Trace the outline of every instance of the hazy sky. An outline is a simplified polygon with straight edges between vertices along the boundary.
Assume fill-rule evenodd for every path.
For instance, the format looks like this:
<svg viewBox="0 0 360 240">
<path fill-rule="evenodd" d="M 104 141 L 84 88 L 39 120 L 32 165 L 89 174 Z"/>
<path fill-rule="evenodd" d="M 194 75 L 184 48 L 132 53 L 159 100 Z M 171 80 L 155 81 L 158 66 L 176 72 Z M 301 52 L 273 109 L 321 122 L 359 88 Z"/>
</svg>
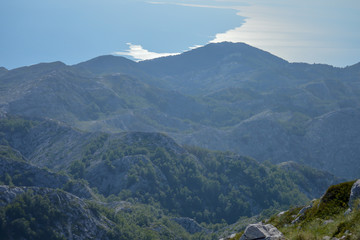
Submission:
<svg viewBox="0 0 360 240">
<path fill-rule="evenodd" d="M 300 1 L 286 0 L 159 0 L 151 1 L 133 0 L 0 0 L 0 65 L 10 69 L 21 66 L 60 60 L 68 64 L 74 64 L 100 55 L 111 54 L 118 54 L 139 60 L 179 53 L 212 42 L 228 41 L 243 42 L 270 52 L 289 61 L 298 61 L 312 63 L 325 63 L 337 66 L 352 65 L 360 61 L 360 0 L 304 0 Z"/>
</svg>

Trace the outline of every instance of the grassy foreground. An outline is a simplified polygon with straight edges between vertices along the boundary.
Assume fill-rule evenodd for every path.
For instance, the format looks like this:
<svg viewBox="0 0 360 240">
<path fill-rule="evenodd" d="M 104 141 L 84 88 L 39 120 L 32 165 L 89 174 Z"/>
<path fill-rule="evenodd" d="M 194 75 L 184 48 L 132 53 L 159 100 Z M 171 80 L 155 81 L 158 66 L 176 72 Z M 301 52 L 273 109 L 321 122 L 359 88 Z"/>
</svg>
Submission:
<svg viewBox="0 0 360 240">
<path fill-rule="evenodd" d="M 346 211 L 349 209 L 348 204 L 352 185 L 356 181 L 351 181 L 332 186 L 328 189 L 321 199 L 314 200 L 307 206 L 298 207 L 294 207 L 289 210 L 273 216 L 265 222 L 271 224 L 278 228 L 284 235 L 286 239 L 297 240 L 320 240 L 329 239 L 360 240 L 360 200 L 358 200 L 351 212 Z M 237 234 L 233 239 L 240 239 L 243 232 Z M 299 212 L 305 207 L 308 208 L 302 213 Z"/>
</svg>

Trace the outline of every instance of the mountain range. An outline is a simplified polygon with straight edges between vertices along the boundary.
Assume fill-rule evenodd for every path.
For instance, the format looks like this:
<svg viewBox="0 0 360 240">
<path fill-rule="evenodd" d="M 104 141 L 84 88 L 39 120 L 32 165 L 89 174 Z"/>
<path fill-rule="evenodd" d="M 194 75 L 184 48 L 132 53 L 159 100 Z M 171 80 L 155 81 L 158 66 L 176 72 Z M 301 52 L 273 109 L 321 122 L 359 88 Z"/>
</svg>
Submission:
<svg viewBox="0 0 360 240">
<path fill-rule="evenodd" d="M 340 182 L 340 179 L 329 173 L 317 170 L 290 161 L 277 166 L 270 163 L 262 164 L 253 159 L 229 152 L 212 151 L 196 147 L 182 146 L 164 134 L 158 133 L 130 132 L 120 133 L 86 132 L 71 128 L 63 123 L 52 120 L 28 120 L 21 118 L 8 116 L 0 118 L 0 186 L 0 217 L 0 239 L 5 238 L 46 239 L 49 235 L 54 239 L 70 238 L 77 239 L 119 239 L 169 239 L 169 235 L 177 235 L 171 239 L 211 239 L 223 232 L 222 227 L 235 222 L 239 219 L 290 206 L 303 204 L 310 199 L 320 196 L 328 186 Z M 201 226 L 196 222 L 203 222 Z"/>
<path fill-rule="evenodd" d="M 122 132 L 126 131 L 163 132 L 175 139 L 178 143 L 193 145 L 215 150 L 230 151 L 255 158 L 259 161 L 269 160 L 274 163 L 293 161 L 326 170 L 338 176 L 350 179 L 358 176 L 359 168 L 356 162 L 359 155 L 360 130 L 358 126 L 360 86 L 360 64 L 342 68 L 318 64 L 290 63 L 271 54 L 242 43 L 224 43 L 212 44 L 177 55 L 137 63 L 122 57 L 114 56 L 101 56 L 73 66 L 68 66 L 60 62 L 46 63 L 10 70 L 2 69 L 0 77 L 0 112 L 32 118 L 45 118 L 58 120 L 87 131 Z"/>
<path fill-rule="evenodd" d="M 303 204 L 314 198 L 320 198 L 330 185 L 359 178 L 360 134 L 360 63 L 342 69 L 320 64 L 290 63 L 269 53 L 242 43 L 223 42 L 204 46 L 179 55 L 138 62 L 117 56 L 102 56 L 71 66 L 61 62 L 43 63 L 10 70 L 0 67 L 0 185 L 0 238 L 46 239 L 48 235 L 55 239 L 213 239 L 226 234 L 231 226 L 241 226 L 251 220 L 264 218 L 279 210 Z"/>
</svg>

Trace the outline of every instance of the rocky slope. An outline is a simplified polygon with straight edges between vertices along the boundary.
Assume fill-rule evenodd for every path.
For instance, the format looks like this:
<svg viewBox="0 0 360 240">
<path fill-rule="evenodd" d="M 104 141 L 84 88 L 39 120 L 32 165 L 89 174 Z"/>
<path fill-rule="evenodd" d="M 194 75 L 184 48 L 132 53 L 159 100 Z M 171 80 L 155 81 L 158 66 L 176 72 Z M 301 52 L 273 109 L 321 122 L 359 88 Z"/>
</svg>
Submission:
<svg viewBox="0 0 360 240">
<path fill-rule="evenodd" d="M 89 187 L 85 184 L 81 182 L 72 180 L 69 176 L 65 175 L 61 175 L 51 172 L 47 169 L 41 169 L 26 162 L 20 154 L 9 147 L 0 145 L 0 182 L 7 185 L 24 186 L 31 186 L 42 187 L 57 189 L 64 189 L 69 192 L 81 198 L 88 199 L 92 199 L 97 198 Z M 18 155 L 20 161 L 14 158 L 14 154 Z"/>
<path fill-rule="evenodd" d="M 189 128 L 190 124 L 183 123 L 184 118 L 192 119 L 198 115 L 204 107 L 191 98 L 172 91 L 163 90 L 151 86 L 132 77 L 119 74 L 103 76 L 95 76 L 77 68 L 71 67 L 59 62 L 42 64 L 12 70 L 7 72 L 0 80 L 0 105 L 3 112 L 35 118 L 47 118 L 56 119 L 77 126 L 88 129 L 106 129 L 148 131 L 152 131 L 169 128 Z M 175 112 L 174 107 L 179 107 Z M 181 119 L 177 119 L 180 114 Z"/>
<path fill-rule="evenodd" d="M 191 222 L 194 226 L 198 226 L 201 232 L 189 234 L 187 230 L 192 230 L 186 226 L 183 227 L 167 216 L 160 210 L 154 207 L 133 203 L 112 201 L 107 203 L 101 202 L 84 200 L 64 191 L 49 188 L 27 187 L 12 187 L 0 185 L 0 239 L 94 239 L 138 239 L 143 240 L 167 239 L 182 240 L 199 239 L 208 240 L 213 238 L 211 233 L 207 232 L 191 219 L 183 219 L 182 223 Z"/>
<path fill-rule="evenodd" d="M 358 185 L 355 184 L 355 181 L 351 181 L 332 186 L 328 189 L 321 199 L 312 201 L 309 205 L 303 208 L 292 209 L 288 211 L 271 218 L 270 222 L 277 226 L 284 234 L 288 238 L 293 239 L 312 239 L 316 238 L 329 239 L 358 239 L 360 236 L 358 220 L 360 216 L 359 207 L 354 205 L 350 208 L 351 204 L 349 200 L 352 196 L 353 202 L 356 197 L 354 196 L 353 192 L 358 191 Z M 357 195 L 357 200 L 359 199 Z"/>
<path fill-rule="evenodd" d="M 139 62 L 139 68 L 161 79 L 167 79 L 169 89 L 174 89 L 187 94 L 206 94 L 228 88 L 232 88 L 236 87 L 245 89 L 250 88 L 259 91 L 272 91 L 276 89 L 293 89 L 293 87 L 316 82 L 326 83 L 327 87 L 318 89 L 328 90 L 332 91 L 331 83 L 340 79 L 348 82 L 358 81 L 359 68 L 355 66 L 347 68 L 336 68 L 328 65 L 320 64 L 290 63 L 269 53 L 242 43 L 236 43 L 224 42 L 220 43 L 210 44 L 179 55 L 172 56 Z"/>
<path fill-rule="evenodd" d="M 18 187 L 0 186 L 0 204 L 2 216 L 1 223 L 1 239 L 43 239 L 47 238 L 56 239 L 110 239 L 108 232 L 116 225 L 104 217 L 91 210 L 89 205 L 79 198 L 68 193 L 47 188 L 29 187 Z"/>
<path fill-rule="evenodd" d="M 360 141 L 360 130 L 359 126 L 356 122 L 360 119 L 360 113 L 359 109 L 348 108 L 331 112 L 320 116 L 311 120 L 301 120 L 302 122 L 295 124 L 291 122 L 293 118 L 299 117 L 291 113 L 277 113 L 270 111 L 263 112 L 241 122 L 235 126 L 229 129 L 221 130 L 214 128 L 204 128 L 187 136 L 174 134 L 174 138 L 183 139 L 179 142 L 192 145 L 196 145 L 207 148 L 220 150 L 224 149 L 251 156 L 260 161 L 269 160 L 274 163 L 285 162 L 291 160 L 317 168 L 325 170 L 340 177 L 350 179 L 358 176 L 359 170 L 357 162 L 360 151 L 356 146 Z"/>
<path fill-rule="evenodd" d="M 236 222 L 239 218 L 303 203 L 322 194 L 328 186 L 340 182 L 339 177 L 351 179 L 359 177 L 359 157 L 360 130 L 358 126 L 360 97 L 360 64 L 344 68 L 334 68 L 330 66 L 291 63 L 245 44 L 219 43 L 199 48 L 180 55 L 136 63 L 120 57 L 103 56 L 70 67 L 60 62 L 41 64 L 10 70 L 0 68 L 0 182 L 8 186 L 1 186 L 0 237 L 38 239 L 42 237 L 84 239 L 88 238 L 143 239 L 204 239 L 216 236 L 195 221 L 218 224 L 209 226 L 214 229 Z M 351 224 L 359 218 L 356 209 L 343 220 L 338 212 L 320 216 L 319 210 L 334 206 L 333 195 L 344 192 L 345 184 L 334 188 L 322 198 L 316 209 L 312 206 L 287 212 L 283 220 L 272 220 L 272 224 L 289 236 L 300 227 L 306 229 L 308 221 L 322 231 L 331 230 L 333 236 L 343 236 L 347 230 L 354 235 L 358 234 Z M 336 203 L 341 203 L 340 214 L 348 204 L 342 197 Z M 90 202 L 83 199 L 101 199 L 108 202 Z M 217 150 L 231 150 L 232 152 L 210 151 L 202 148 Z M 165 218 L 162 210 L 174 216 Z M 325 227 L 320 224 L 337 228 L 339 232 Z M 328 171 L 315 170 L 302 164 Z M 285 226 L 293 221 L 294 228 Z M 88 185 L 97 191 L 96 197 Z M 324 219 L 330 215 L 337 219 Z M 59 220 L 53 219 L 56 215 L 61 216 Z M 72 193 L 54 189 L 60 188 Z M 40 209 L 39 214 L 33 209 Z"/>
<path fill-rule="evenodd" d="M 18 151 L 31 163 L 37 166 L 49 168 L 53 170 L 63 170 L 75 178 L 87 180 L 90 187 L 95 187 L 99 193 L 105 196 L 119 196 L 123 200 L 129 198 L 135 198 L 144 203 L 157 202 L 164 208 L 175 212 L 181 216 L 195 218 L 199 221 L 214 222 L 225 219 L 229 222 L 234 222 L 241 216 L 251 216 L 275 205 L 283 206 L 300 203 L 306 199 L 316 197 L 329 185 L 340 180 L 329 174 L 312 174 L 308 168 L 295 174 L 284 170 L 279 167 L 272 165 L 263 165 L 252 159 L 231 153 L 219 152 L 213 152 L 193 147 L 183 147 L 164 134 L 133 132 L 112 134 L 97 132 L 83 132 L 54 121 L 43 120 L 33 121 L 16 118 L 7 118 L 0 121 L 0 132 L 2 136 L 2 141 Z M 27 169 L 32 169 L 36 172 L 42 173 L 40 170 L 24 163 L 12 163 L 15 167 L 5 162 L 9 172 L 13 168 L 13 179 L 18 179 L 16 168 Z M 63 176 L 57 183 L 61 188 L 66 180 Z M 309 187 L 308 181 L 313 181 L 313 185 Z M 261 194 L 267 198 L 258 198 Z"/>
<path fill-rule="evenodd" d="M 355 181 L 346 182 L 331 186 L 320 199 L 315 199 L 310 202 L 309 205 L 296 207 L 279 213 L 266 220 L 266 225 L 262 222 L 255 224 L 249 224 L 243 232 L 233 234 L 225 239 L 239 239 L 244 240 L 267 239 L 271 240 L 290 239 L 301 239 L 305 240 L 316 239 L 325 239 L 329 240 L 346 239 L 352 240 L 359 239 L 360 235 L 359 226 L 359 221 L 360 216 L 359 205 L 360 180 Z"/>
</svg>

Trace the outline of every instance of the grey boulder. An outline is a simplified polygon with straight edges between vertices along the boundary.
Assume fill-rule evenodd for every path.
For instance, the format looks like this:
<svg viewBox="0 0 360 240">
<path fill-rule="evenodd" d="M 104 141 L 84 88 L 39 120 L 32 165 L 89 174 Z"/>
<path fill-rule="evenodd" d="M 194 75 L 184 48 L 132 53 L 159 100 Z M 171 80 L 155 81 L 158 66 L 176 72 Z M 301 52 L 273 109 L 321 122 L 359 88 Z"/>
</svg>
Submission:
<svg viewBox="0 0 360 240">
<path fill-rule="evenodd" d="M 243 235 L 240 239 L 241 240 L 281 240 L 285 239 L 283 235 L 277 228 L 270 224 L 265 225 L 261 222 L 256 224 L 251 224 L 247 226 Z"/>
<path fill-rule="evenodd" d="M 351 189 L 351 192 L 349 202 L 348 204 L 351 210 L 352 209 L 355 207 L 354 204 L 356 200 L 360 198 L 360 179 L 356 181 L 353 185 Z"/>
</svg>

